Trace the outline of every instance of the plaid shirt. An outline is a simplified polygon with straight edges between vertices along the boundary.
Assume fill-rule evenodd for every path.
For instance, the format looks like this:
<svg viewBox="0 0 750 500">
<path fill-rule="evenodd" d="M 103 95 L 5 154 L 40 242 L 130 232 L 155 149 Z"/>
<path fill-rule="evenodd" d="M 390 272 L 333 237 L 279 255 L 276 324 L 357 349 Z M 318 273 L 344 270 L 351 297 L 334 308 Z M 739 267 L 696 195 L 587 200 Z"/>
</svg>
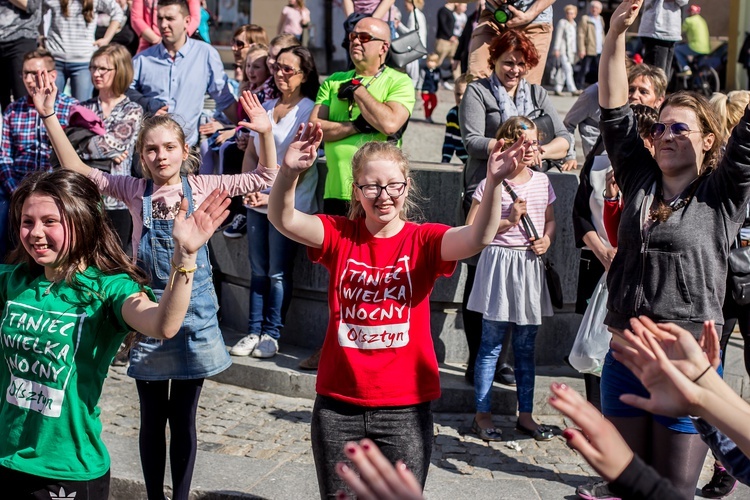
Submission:
<svg viewBox="0 0 750 500">
<path fill-rule="evenodd" d="M 47 171 L 51 170 L 49 159 L 51 149 L 46 130 L 36 110 L 28 97 L 24 97 L 10 104 L 3 115 L 2 142 L 0 148 L 0 181 L 3 190 L 8 197 L 15 190 L 17 186 L 28 174 L 38 171 Z M 66 127 L 73 106 L 78 102 L 74 99 L 62 94 L 56 99 L 55 111 L 62 126 Z"/>
</svg>

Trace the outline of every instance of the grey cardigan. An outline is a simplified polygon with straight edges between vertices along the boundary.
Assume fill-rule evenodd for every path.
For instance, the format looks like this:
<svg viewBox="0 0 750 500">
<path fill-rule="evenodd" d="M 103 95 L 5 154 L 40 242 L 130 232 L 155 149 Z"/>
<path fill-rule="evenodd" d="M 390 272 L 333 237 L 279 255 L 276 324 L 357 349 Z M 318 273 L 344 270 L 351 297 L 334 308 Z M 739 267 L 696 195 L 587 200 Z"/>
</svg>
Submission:
<svg viewBox="0 0 750 500">
<path fill-rule="evenodd" d="M 459 107 L 459 119 L 462 139 L 469 156 L 464 171 L 464 207 L 470 206 L 473 193 L 477 185 L 486 177 L 486 166 L 489 155 L 488 146 L 502 124 L 498 103 L 492 92 L 488 78 L 483 78 L 469 83 Z M 571 143 L 570 136 L 544 88 L 538 85 L 532 85 L 537 104 L 546 114 L 551 116 L 554 124 L 555 138 L 562 137 Z M 527 118 L 536 118 L 538 114 Z"/>
<path fill-rule="evenodd" d="M 717 327 L 723 323 L 722 306 L 725 295 L 729 249 L 745 218 L 745 207 L 750 197 L 750 110 L 734 129 L 719 166 L 701 180 L 692 199 L 687 205 L 673 213 L 666 222 L 655 222 L 644 232 L 644 222 L 650 209 L 654 185 L 661 175 L 658 165 L 638 136 L 637 125 L 629 105 L 614 109 L 602 109 L 600 128 L 624 201 L 618 235 L 618 250 L 607 278 L 609 294 L 606 324 L 620 329 L 629 327 L 628 318 L 643 314 L 657 321 L 673 322 L 690 331 L 696 338 L 701 334 L 703 320 L 716 320 Z"/>
</svg>

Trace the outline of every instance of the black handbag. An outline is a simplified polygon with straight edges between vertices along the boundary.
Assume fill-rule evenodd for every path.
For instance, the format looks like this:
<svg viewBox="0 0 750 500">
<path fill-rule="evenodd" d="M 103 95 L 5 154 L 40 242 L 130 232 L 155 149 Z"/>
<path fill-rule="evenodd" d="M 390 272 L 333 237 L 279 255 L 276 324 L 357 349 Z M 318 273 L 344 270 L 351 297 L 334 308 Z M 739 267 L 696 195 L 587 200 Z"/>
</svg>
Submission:
<svg viewBox="0 0 750 500">
<path fill-rule="evenodd" d="M 545 269 L 545 277 L 552 305 L 558 309 L 562 309 L 564 304 L 564 300 L 561 282 L 559 275 L 554 267 L 554 264 L 547 257 L 537 256 L 543 262 Z M 534 240 L 538 240 L 539 236 L 529 216 L 525 213 L 521 219 L 524 230 L 534 238 Z M 517 195 L 506 181 L 502 181 L 505 189 L 510 195 L 513 201 L 517 200 Z"/>
<path fill-rule="evenodd" d="M 536 84 L 531 84 L 530 88 L 532 103 L 535 109 L 531 112 L 531 116 L 537 116 L 534 118 L 530 118 L 534 123 L 537 129 L 538 138 L 538 142 L 540 146 L 546 145 L 556 137 L 555 130 L 555 126 L 552 117 L 545 113 L 544 109 L 539 107 L 536 97 Z M 543 159 L 541 165 L 537 166 L 534 170 L 546 172 L 552 168 L 556 168 L 562 172 L 563 159 L 557 160 Z"/>
<path fill-rule="evenodd" d="M 396 68 L 401 69 L 411 62 L 426 56 L 428 53 L 419 36 L 419 30 L 418 17 L 415 10 L 414 16 L 415 22 L 415 30 L 409 32 L 391 41 L 387 65 Z"/>
<path fill-rule="evenodd" d="M 728 282 L 733 299 L 738 305 L 743 306 L 750 304 L 750 246 L 738 246 L 730 249 L 728 264 L 729 268 L 728 277 Z"/>
</svg>

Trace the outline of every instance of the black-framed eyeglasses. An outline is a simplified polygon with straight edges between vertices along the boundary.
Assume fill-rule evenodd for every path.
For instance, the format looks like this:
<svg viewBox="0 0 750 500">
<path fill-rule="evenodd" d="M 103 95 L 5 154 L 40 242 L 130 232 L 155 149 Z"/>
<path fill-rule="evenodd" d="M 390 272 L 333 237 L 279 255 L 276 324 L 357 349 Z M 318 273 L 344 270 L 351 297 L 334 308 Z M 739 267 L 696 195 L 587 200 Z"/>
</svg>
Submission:
<svg viewBox="0 0 750 500">
<path fill-rule="evenodd" d="M 365 32 L 357 32 L 353 31 L 349 33 L 349 41 L 352 42 L 355 40 L 359 40 L 363 44 L 367 43 L 371 41 L 378 41 L 385 42 L 386 40 L 379 38 L 375 37 L 369 33 Z"/>
<path fill-rule="evenodd" d="M 89 69 L 92 74 L 100 73 L 100 74 L 104 75 L 111 71 L 112 71 L 116 68 L 111 68 L 95 66 L 89 66 Z"/>
<path fill-rule="evenodd" d="M 241 40 L 234 38 L 232 41 L 232 48 L 242 49 L 247 45 L 249 45 L 247 43 Z"/>
<path fill-rule="evenodd" d="M 393 182 L 395 183 L 390 183 L 384 186 L 373 184 L 359 185 L 355 184 L 356 187 L 359 188 L 365 198 L 370 199 L 375 199 L 380 197 L 384 189 L 387 195 L 393 198 L 398 198 L 404 194 L 407 182 Z"/>
<path fill-rule="evenodd" d="M 277 63 L 273 63 L 273 72 L 281 72 L 283 76 L 287 77 L 291 77 L 297 74 L 302 73 L 302 70 L 283 64 Z"/>
<path fill-rule="evenodd" d="M 702 132 L 699 130 L 691 130 L 687 124 L 679 122 L 673 123 L 669 125 L 657 122 L 653 124 L 650 131 L 650 135 L 652 139 L 661 139 L 667 130 L 668 129 L 673 137 L 684 137 L 694 132 Z"/>
</svg>

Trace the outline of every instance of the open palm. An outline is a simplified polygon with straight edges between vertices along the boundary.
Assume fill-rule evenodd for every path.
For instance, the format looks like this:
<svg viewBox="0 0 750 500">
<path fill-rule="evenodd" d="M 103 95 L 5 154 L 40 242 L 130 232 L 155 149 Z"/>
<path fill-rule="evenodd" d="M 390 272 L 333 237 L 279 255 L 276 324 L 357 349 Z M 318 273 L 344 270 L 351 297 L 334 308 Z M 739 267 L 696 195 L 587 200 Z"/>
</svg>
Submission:
<svg viewBox="0 0 750 500">
<path fill-rule="evenodd" d="M 173 239 L 187 252 L 192 254 L 198 251 L 210 238 L 229 214 L 228 208 L 230 201 L 227 191 L 221 191 L 216 188 L 188 218 L 188 202 L 186 198 L 182 200 L 179 211 L 175 218 L 172 234 Z"/>
<path fill-rule="evenodd" d="M 307 127 L 302 123 L 293 141 L 289 146 L 283 160 L 283 167 L 295 172 L 300 173 L 311 167 L 314 163 L 317 157 L 317 151 L 323 139 L 323 132 L 320 124 L 307 123 Z"/>
<path fill-rule="evenodd" d="M 35 85 L 30 96 L 35 107 L 38 113 L 45 116 L 54 112 L 54 107 L 57 94 L 57 88 L 53 79 L 46 70 L 39 70 L 36 75 L 35 80 Z"/>
<path fill-rule="evenodd" d="M 248 118 L 246 121 L 241 121 L 238 125 L 245 127 L 260 134 L 271 132 L 272 126 L 266 110 L 262 105 L 256 95 L 247 90 L 242 93 L 240 98 L 240 102 Z"/>
<path fill-rule="evenodd" d="M 522 135 L 511 147 L 503 151 L 505 141 L 501 139 L 497 141 L 490 154 L 487 165 L 487 176 L 492 178 L 497 184 L 512 175 L 519 167 L 528 147 L 531 147 L 531 143 Z"/>
</svg>

